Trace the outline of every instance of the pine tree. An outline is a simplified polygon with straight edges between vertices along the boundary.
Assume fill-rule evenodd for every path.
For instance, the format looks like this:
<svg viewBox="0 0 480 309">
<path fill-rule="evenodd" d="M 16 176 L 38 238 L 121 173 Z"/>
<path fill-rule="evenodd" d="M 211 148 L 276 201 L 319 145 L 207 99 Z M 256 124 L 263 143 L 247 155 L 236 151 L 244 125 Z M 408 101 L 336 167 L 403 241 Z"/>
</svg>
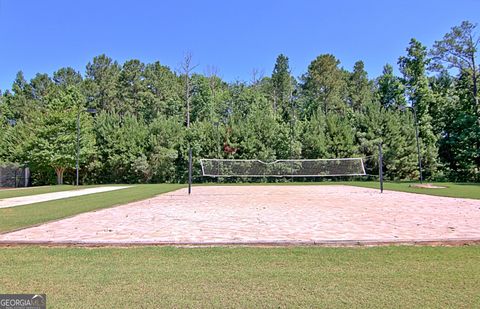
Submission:
<svg viewBox="0 0 480 309">
<path fill-rule="evenodd" d="M 406 105 L 405 94 L 405 88 L 400 79 L 394 75 L 392 66 L 388 64 L 384 66 L 382 75 L 376 79 L 376 90 L 375 95 L 376 99 L 380 102 L 383 107 L 387 108 L 391 107 L 395 109 Z"/>
<path fill-rule="evenodd" d="M 18 121 L 24 119 L 30 115 L 35 108 L 35 104 L 33 96 L 31 87 L 25 79 L 22 71 L 19 71 L 16 76 L 15 80 L 12 86 L 12 93 L 6 93 L 4 96 L 4 105 L 3 112 L 6 118 L 12 120 Z"/>
<path fill-rule="evenodd" d="M 412 39 L 407 50 L 407 56 L 400 57 L 398 62 L 400 66 L 400 70 L 403 75 L 403 81 L 406 88 L 407 97 L 410 102 L 411 106 L 415 109 L 417 117 L 422 156 L 422 164 L 426 173 L 426 177 L 434 176 L 437 168 L 437 160 L 438 152 L 437 143 L 438 137 L 433 133 L 432 118 L 430 114 L 430 109 L 435 103 L 433 94 L 429 86 L 429 82 L 425 72 L 429 62 L 427 55 L 426 47 L 422 45 L 418 40 Z"/>
<path fill-rule="evenodd" d="M 322 112 L 318 112 L 309 119 L 304 122 L 303 130 L 302 135 L 302 157 L 308 159 L 326 158 L 330 156 L 327 149 L 326 125 L 325 116 Z"/>
<path fill-rule="evenodd" d="M 439 141 L 439 155 L 445 167 L 446 176 L 457 181 L 478 181 L 480 176 L 477 166 L 477 161 L 480 155 L 478 151 L 477 142 L 480 138 L 480 128 L 476 122 L 475 108 L 472 104 L 471 77 L 467 74 L 461 74 L 457 80 L 453 81 L 444 76 L 439 76 L 435 79 L 433 84 L 436 88 L 436 96 L 439 103 L 439 107 L 433 123 L 441 130 L 442 137 Z"/>
<path fill-rule="evenodd" d="M 385 112 L 383 116 L 384 120 L 383 129 L 382 140 L 384 151 L 385 174 L 387 178 L 394 180 L 417 180 L 419 176 L 418 161 L 417 155 L 415 133 L 413 115 L 410 113 L 406 113 L 399 110 L 390 109 Z"/>
<path fill-rule="evenodd" d="M 363 61 L 357 61 L 354 66 L 353 72 L 350 75 L 348 79 L 348 92 L 349 96 L 348 100 L 351 107 L 355 110 L 360 110 L 372 100 L 372 85 L 365 70 Z"/>
<path fill-rule="evenodd" d="M 326 139 L 327 153 L 328 157 L 333 158 L 346 158 L 353 157 L 357 152 L 357 148 L 355 144 L 355 131 L 352 127 L 347 118 L 340 114 L 331 112 L 327 114 L 325 119 L 326 123 Z"/>
<path fill-rule="evenodd" d="M 83 79 L 80 73 L 76 71 L 73 68 L 69 67 L 65 67 L 67 68 L 62 68 L 53 73 L 53 80 L 56 85 L 65 86 L 63 87 L 72 86 L 77 86 L 81 84 Z"/>
<path fill-rule="evenodd" d="M 434 69 L 442 69 L 445 63 L 448 68 L 456 68 L 461 72 L 468 74 L 471 79 L 472 104 L 475 106 L 475 114 L 476 114 L 479 126 L 480 126 L 480 105 L 478 97 L 478 77 L 480 69 L 476 59 L 478 49 L 477 48 L 480 38 L 474 32 L 477 25 L 467 21 L 463 21 L 460 26 L 453 27 L 449 33 L 445 34 L 443 40 L 436 41 L 430 53 L 432 56 Z"/>
<path fill-rule="evenodd" d="M 182 150 L 186 150 L 185 136 L 186 132 L 183 122 L 183 117 L 179 116 L 166 118 L 161 116 L 156 118 L 149 126 L 149 131 L 148 144 L 149 146 L 147 154 L 149 163 L 151 167 L 151 180 L 154 182 L 175 182 L 179 180 L 181 175 L 185 174 L 187 170 L 179 170 L 183 167 L 187 167 L 186 163 L 181 163 L 182 159 L 188 157 L 184 155 L 182 158 Z M 206 155 L 201 155 L 206 158 L 210 157 Z"/>
<path fill-rule="evenodd" d="M 169 116 L 178 117 L 184 115 L 184 103 L 182 99 L 183 87 L 179 77 L 167 67 L 162 65 L 158 61 L 156 62 L 145 66 L 143 86 L 146 90 L 142 94 L 142 99 L 144 108 L 142 112 L 143 114 L 143 118 L 147 121 L 153 121 L 156 117 Z"/>
<path fill-rule="evenodd" d="M 345 72 L 338 67 L 340 63 L 333 55 L 328 54 L 318 56 L 315 60 L 311 62 L 308 68 L 308 72 L 302 76 L 302 86 L 305 98 L 304 103 L 305 105 L 301 107 L 307 117 L 310 117 L 318 111 L 323 112 L 325 116 L 330 112 L 334 112 L 345 113 L 346 107 L 343 97 L 346 87 Z"/>
<path fill-rule="evenodd" d="M 100 173 L 99 178 L 101 182 L 112 183 L 133 183 L 146 178 L 150 174 L 149 167 L 145 167 L 146 151 L 149 147 L 147 138 L 148 134 L 148 128 L 142 120 L 131 114 L 127 113 L 123 115 L 104 112 L 101 112 L 96 116 L 95 127 L 96 138 L 99 149 L 98 154 L 100 162 L 103 165 L 98 167 Z"/>
<path fill-rule="evenodd" d="M 103 54 L 94 58 L 93 61 L 88 63 L 86 67 L 86 76 L 85 81 L 86 95 L 88 106 L 93 107 L 110 112 L 114 112 L 118 103 L 117 92 L 117 86 L 119 74 L 121 69 L 117 62 Z"/>
<path fill-rule="evenodd" d="M 144 108 L 142 97 L 144 94 L 145 88 L 143 83 L 145 64 L 136 59 L 125 62 L 119 75 L 117 86 L 117 90 L 118 104 L 116 108 L 118 113 L 130 113 L 134 115 L 139 115 Z"/>
<path fill-rule="evenodd" d="M 275 112 L 281 115 L 282 119 L 286 122 L 289 122 L 292 117 L 293 113 L 291 101 L 294 87 L 293 89 L 292 77 L 290 72 L 289 61 L 288 57 L 281 54 L 277 57 L 273 72 L 271 77 L 272 87 L 273 107 Z"/>
</svg>

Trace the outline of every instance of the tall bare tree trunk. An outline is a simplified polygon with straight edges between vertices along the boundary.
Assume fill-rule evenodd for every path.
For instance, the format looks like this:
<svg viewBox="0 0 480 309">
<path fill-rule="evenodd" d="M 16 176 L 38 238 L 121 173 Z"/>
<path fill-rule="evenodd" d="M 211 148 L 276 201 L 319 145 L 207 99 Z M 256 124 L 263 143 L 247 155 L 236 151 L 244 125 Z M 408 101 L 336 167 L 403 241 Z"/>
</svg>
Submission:
<svg viewBox="0 0 480 309">
<path fill-rule="evenodd" d="M 475 65 L 475 61 L 473 56 L 473 65 L 474 67 L 472 79 L 473 79 L 473 92 L 475 104 L 475 109 L 477 120 L 477 124 L 480 128 L 480 107 L 478 97 L 477 79 L 477 75 Z M 477 154 L 476 163 L 477 171 L 480 172 L 480 139 L 478 136 L 477 138 L 476 145 L 477 150 Z"/>
<path fill-rule="evenodd" d="M 192 57 L 191 53 L 187 53 L 184 58 L 182 65 L 182 70 L 185 75 L 185 91 L 186 109 L 187 107 L 186 115 L 186 119 L 187 131 L 190 127 L 190 101 L 191 97 L 190 88 L 190 75 L 197 65 L 193 66 L 191 62 L 192 62 Z M 188 194 L 192 193 L 191 192 L 192 182 L 192 151 L 191 142 L 189 139 L 188 144 Z"/>
<path fill-rule="evenodd" d="M 480 126 L 480 107 L 478 97 L 478 89 L 477 82 L 478 84 L 478 79 L 477 74 L 475 69 L 473 72 L 473 96 L 474 96 L 476 112 L 477 120 L 478 125 Z"/>
<path fill-rule="evenodd" d="M 477 75 L 477 71 L 475 59 L 475 54 L 472 54 L 471 59 L 473 69 L 472 74 L 473 88 L 473 92 L 475 108 L 475 113 L 477 120 L 477 124 L 480 128 L 480 107 L 478 99 L 478 88 L 477 84 L 478 80 Z M 477 171 L 480 171 L 480 138 L 477 137 L 476 145 L 477 151 L 477 156 L 475 160 L 476 162 Z"/>
</svg>

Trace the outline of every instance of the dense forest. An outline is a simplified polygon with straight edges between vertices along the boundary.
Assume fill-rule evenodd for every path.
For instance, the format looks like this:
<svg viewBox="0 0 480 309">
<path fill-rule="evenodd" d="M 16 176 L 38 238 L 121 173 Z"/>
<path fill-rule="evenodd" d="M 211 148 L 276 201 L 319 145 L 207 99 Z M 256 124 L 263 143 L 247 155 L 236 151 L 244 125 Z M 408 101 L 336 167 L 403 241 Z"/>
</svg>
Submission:
<svg viewBox="0 0 480 309">
<path fill-rule="evenodd" d="M 68 67 L 59 69 L 51 75 L 39 73 L 28 82 L 19 71 L 11 88 L 0 93 L 0 161 L 31 167 L 33 185 L 60 182 L 73 183 L 76 156 L 77 118 L 80 124 L 80 183 L 186 182 L 188 166 L 188 147 L 192 147 L 194 162 L 194 176 L 200 181 L 199 158 L 231 158 L 271 160 L 279 159 L 364 157 L 371 172 L 377 168 L 378 143 L 383 144 L 385 177 L 392 180 L 413 180 L 419 177 L 414 111 L 418 121 L 419 143 L 425 178 L 431 180 L 480 181 L 480 105 L 478 101 L 477 81 L 480 68 L 476 61 L 478 38 L 475 24 L 466 21 L 452 29 L 429 48 L 416 39 L 406 42 L 406 49 L 396 62 L 401 76 L 395 76 L 393 65 L 385 64 L 382 75 L 373 79 L 368 76 L 362 61 L 357 61 L 351 70 L 344 68 L 334 55 L 324 53 L 311 61 L 306 72 L 300 76 L 292 76 L 287 55 L 278 55 L 271 76 L 262 76 L 254 70 L 250 81 L 227 82 L 221 79 L 217 69 L 211 66 L 205 74 L 199 74 L 191 55 L 185 55 L 180 69 L 175 71 L 159 62 L 147 63 L 134 59 L 121 64 L 105 55 L 98 56 L 88 63 L 84 75 Z"/>
</svg>

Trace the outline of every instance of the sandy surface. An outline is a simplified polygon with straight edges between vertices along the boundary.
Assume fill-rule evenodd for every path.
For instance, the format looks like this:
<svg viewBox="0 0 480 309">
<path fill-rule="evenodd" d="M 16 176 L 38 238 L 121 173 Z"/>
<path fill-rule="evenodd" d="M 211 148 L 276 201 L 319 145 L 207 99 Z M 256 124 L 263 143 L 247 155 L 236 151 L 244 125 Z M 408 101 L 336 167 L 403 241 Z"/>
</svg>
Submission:
<svg viewBox="0 0 480 309">
<path fill-rule="evenodd" d="M 100 187 L 67 191 L 48 193 L 27 196 L 8 198 L 4 199 L 0 199 L 0 208 L 7 208 L 36 203 L 67 198 L 85 195 L 103 192 L 118 190 L 130 187 L 128 186 L 112 186 L 110 187 Z"/>
<path fill-rule="evenodd" d="M 380 194 L 377 190 L 347 186 L 324 185 L 320 186 L 220 186 L 194 187 L 192 195 L 187 196 L 186 188 L 135 203 L 78 215 L 74 217 L 6 234 L 0 235 L 0 241 L 98 243 L 102 244 L 115 243 L 263 243 L 271 242 L 308 243 L 331 241 L 395 241 L 480 239 L 480 200 L 458 199 L 389 191 Z"/>
</svg>

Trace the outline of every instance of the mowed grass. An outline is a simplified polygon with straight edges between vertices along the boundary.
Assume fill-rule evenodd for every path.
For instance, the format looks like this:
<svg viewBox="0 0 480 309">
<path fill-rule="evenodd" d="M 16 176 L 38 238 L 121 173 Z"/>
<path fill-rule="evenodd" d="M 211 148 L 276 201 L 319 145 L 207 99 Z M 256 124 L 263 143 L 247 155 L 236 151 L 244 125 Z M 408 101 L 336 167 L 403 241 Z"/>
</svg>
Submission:
<svg viewBox="0 0 480 309">
<path fill-rule="evenodd" d="M 153 184 L 149 185 L 132 185 L 132 187 L 115 191 L 92 194 L 64 199 L 38 203 L 9 208 L 0 209 L 0 233 L 9 231 L 34 225 L 71 216 L 81 213 L 123 204 L 153 197 L 157 195 L 184 187 L 184 185 L 176 184 Z"/>
<path fill-rule="evenodd" d="M 48 308 L 209 308 L 213 307 L 270 308 L 300 307 L 313 308 L 480 308 L 480 246 L 452 247 L 393 247 L 353 248 L 323 248 L 315 247 L 269 248 L 224 247 L 208 248 L 143 247 L 129 248 L 61 248 L 33 247 L 0 248 L 0 293 L 47 293 Z"/>
<path fill-rule="evenodd" d="M 417 188 L 412 186 L 419 183 L 395 182 L 387 182 L 383 184 L 385 190 L 389 190 L 429 195 L 462 198 L 480 199 L 480 183 L 460 183 L 442 182 L 432 183 L 433 185 L 447 187 L 435 189 L 429 188 Z M 354 182 L 344 182 L 343 184 L 363 187 L 379 189 L 379 182 L 366 182 L 356 181 Z"/>
</svg>

